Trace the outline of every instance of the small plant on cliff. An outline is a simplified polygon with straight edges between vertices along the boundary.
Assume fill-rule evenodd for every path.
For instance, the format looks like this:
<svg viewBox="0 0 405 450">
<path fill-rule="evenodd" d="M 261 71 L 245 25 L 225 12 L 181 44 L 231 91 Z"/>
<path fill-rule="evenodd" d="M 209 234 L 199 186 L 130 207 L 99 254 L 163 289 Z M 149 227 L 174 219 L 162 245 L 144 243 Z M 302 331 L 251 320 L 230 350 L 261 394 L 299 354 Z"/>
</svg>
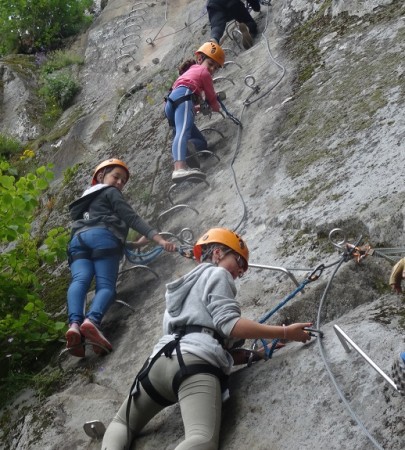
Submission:
<svg viewBox="0 0 405 450">
<path fill-rule="evenodd" d="M 45 62 L 41 65 L 40 76 L 40 85 L 39 94 L 44 99 L 46 106 L 42 121 L 44 126 L 51 127 L 61 115 L 63 110 L 67 108 L 72 104 L 74 97 L 80 90 L 80 85 L 76 80 L 72 72 L 72 66 L 83 64 L 83 58 L 72 52 L 59 50 L 48 54 Z"/>
<path fill-rule="evenodd" d="M 65 252 L 68 236 L 64 228 L 52 229 L 42 242 L 31 234 L 31 223 L 39 204 L 38 200 L 41 193 L 49 186 L 49 181 L 54 177 L 49 167 L 41 167 L 21 177 L 14 176 L 15 170 L 6 162 L 0 160 L 0 244 L 1 248 L 0 261 L 0 346 L 0 382 L 4 382 L 9 373 L 33 370 L 38 359 L 61 335 L 66 324 L 54 320 L 45 310 L 45 306 L 40 296 L 42 288 L 39 273 L 48 265 L 65 258 Z"/>
<path fill-rule="evenodd" d="M 10 136 L 8 136 L 2 133 L 0 133 L 0 156 L 7 157 L 9 157 L 21 151 L 22 147 L 22 144 L 16 139 Z"/>
</svg>

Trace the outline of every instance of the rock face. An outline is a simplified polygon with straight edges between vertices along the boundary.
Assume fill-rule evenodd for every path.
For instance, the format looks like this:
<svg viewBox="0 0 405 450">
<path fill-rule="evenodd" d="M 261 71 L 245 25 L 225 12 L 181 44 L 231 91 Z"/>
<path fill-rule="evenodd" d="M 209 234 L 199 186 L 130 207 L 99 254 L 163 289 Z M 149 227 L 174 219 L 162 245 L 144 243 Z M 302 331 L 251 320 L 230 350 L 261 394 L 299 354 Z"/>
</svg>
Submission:
<svg viewBox="0 0 405 450">
<path fill-rule="evenodd" d="M 172 166 L 170 148 L 171 134 L 163 113 L 163 98 L 174 79 L 179 62 L 191 57 L 200 44 L 209 39 L 209 27 L 203 4 L 198 0 L 151 4 L 110 0 L 87 33 L 75 45 L 86 57 L 80 74 L 83 90 L 57 126 L 61 128 L 78 109 L 80 114 L 67 133 L 39 150 L 38 161 L 54 161 L 57 175 L 53 188 L 58 208 L 48 216 L 48 226 L 67 222 L 66 205 L 87 185 L 93 166 L 110 155 L 125 159 L 133 174 L 126 193 L 141 214 L 162 230 L 176 234 L 188 227 L 196 238 L 209 227 L 224 226 L 242 232 L 250 247 L 252 264 L 286 268 L 302 283 L 307 273 L 323 263 L 326 267 L 318 278 L 269 320 L 271 324 L 307 319 L 323 330 L 324 340 L 315 339 L 308 345 L 289 343 L 269 360 L 236 371 L 231 378 L 231 398 L 224 406 L 220 446 L 221 450 L 260 449 L 403 449 L 405 440 L 403 398 L 355 352 L 346 353 L 332 327 L 338 325 L 389 375 L 392 361 L 404 348 L 404 300 L 389 293 L 386 286 L 392 263 L 372 255 L 357 263 L 352 258 L 345 262 L 327 239 L 332 228 L 343 228 L 347 240 L 367 242 L 373 247 L 405 247 L 405 189 L 403 179 L 405 156 L 403 41 L 405 31 L 403 2 L 393 0 L 316 2 L 283 0 L 262 6 L 262 12 L 253 14 L 261 31 L 250 51 L 241 50 L 239 34 L 229 29 L 223 44 L 229 62 L 214 82 L 217 90 L 226 90 L 226 107 L 243 123 L 243 129 L 220 115 L 197 117 L 197 125 L 205 131 L 212 151 L 219 157 L 201 161 L 209 184 L 186 186 L 169 191 Z M 151 264 L 160 279 L 147 272 L 132 270 L 119 277 L 118 297 L 133 306 L 134 313 L 118 302 L 105 317 L 104 330 L 115 350 L 102 359 L 89 352 L 83 361 L 62 356 L 58 361 L 68 380 L 64 388 L 47 398 L 22 397 L 10 406 L 13 428 L 3 435 L 3 449 L 33 450 L 98 449 L 101 443 L 86 436 L 82 424 L 95 418 L 108 425 L 161 331 L 165 284 L 193 268 L 193 262 L 167 253 Z M 296 288 L 291 278 L 282 272 L 252 267 L 239 283 L 239 298 L 246 317 L 260 318 Z M 136 442 L 136 449 L 174 449 L 183 438 L 179 406 L 172 406 L 156 417 Z M 7 63 L 3 70 L 1 129 L 28 140 L 36 126 L 21 119 L 16 126 L 10 116 L 19 114 L 7 100 L 15 74 Z M 77 164 L 76 177 L 67 188 L 60 190 L 64 169 Z M 29 94 L 21 88 L 21 106 Z M 173 204 L 186 205 L 165 213 Z"/>
</svg>

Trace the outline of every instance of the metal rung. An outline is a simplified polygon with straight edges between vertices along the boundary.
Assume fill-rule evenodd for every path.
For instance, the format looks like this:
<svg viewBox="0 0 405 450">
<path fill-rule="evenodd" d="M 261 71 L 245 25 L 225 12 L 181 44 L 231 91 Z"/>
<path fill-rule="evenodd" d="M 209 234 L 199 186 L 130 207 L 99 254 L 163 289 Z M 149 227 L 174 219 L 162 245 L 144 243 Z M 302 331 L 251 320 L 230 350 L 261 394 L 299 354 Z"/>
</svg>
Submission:
<svg viewBox="0 0 405 450">
<path fill-rule="evenodd" d="M 234 64 L 238 66 L 238 67 L 242 69 L 242 66 L 238 63 L 234 61 L 229 60 L 231 61 L 227 61 L 224 63 L 224 67 L 230 64 Z"/>
<path fill-rule="evenodd" d="M 160 221 L 164 216 L 173 212 L 173 211 L 177 212 L 177 210 L 182 209 L 189 209 L 191 210 L 198 215 L 199 215 L 199 211 L 196 209 L 186 204 L 181 204 L 173 206 L 172 207 L 165 211 L 160 214 L 157 219 L 157 229 L 162 232 Z"/>
<path fill-rule="evenodd" d="M 174 202 L 172 198 L 172 193 L 181 186 L 190 186 L 190 184 L 194 184 L 205 183 L 206 187 L 210 186 L 207 180 L 200 177 L 191 177 L 191 176 L 186 179 L 185 180 L 178 183 L 173 184 L 169 189 L 167 197 L 172 206 L 173 204 L 174 206 Z"/>
<path fill-rule="evenodd" d="M 213 79 L 213 83 L 217 82 L 215 81 L 219 81 L 223 80 L 231 82 L 234 86 L 235 84 L 235 82 L 231 79 L 228 77 L 217 77 Z"/>
<path fill-rule="evenodd" d="M 249 268 L 254 268 L 265 269 L 275 271 L 279 271 L 284 273 L 288 275 L 291 280 L 293 281 L 296 286 L 299 286 L 300 284 L 295 277 L 288 269 L 282 267 L 263 265 L 257 264 L 253 264 L 249 263 Z"/>
<path fill-rule="evenodd" d="M 352 339 L 337 325 L 334 325 L 333 327 L 338 337 L 346 352 L 349 353 L 351 350 L 348 343 L 358 352 L 372 368 L 383 377 L 387 383 L 391 385 L 396 391 L 400 391 L 395 383 L 378 365 L 374 363 L 362 349 L 354 343 Z"/>
<path fill-rule="evenodd" d="M 156 278 L 159 278 L 159 276 L 154 270 L 149 267 L 145 265 L 134 265 L 130 267 L 122 270 L 119 273 L 119 275 L 135 269 L 143 269 L 153 273 Z"/>
</svg>

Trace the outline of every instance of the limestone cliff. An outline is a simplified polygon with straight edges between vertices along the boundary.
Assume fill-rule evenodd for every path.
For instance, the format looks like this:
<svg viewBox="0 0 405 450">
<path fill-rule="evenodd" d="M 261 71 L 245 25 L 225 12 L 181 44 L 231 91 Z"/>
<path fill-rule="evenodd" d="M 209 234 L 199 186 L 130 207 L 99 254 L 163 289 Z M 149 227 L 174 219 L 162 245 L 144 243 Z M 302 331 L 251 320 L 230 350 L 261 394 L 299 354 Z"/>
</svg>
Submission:
<svg viewBox="0 0 405 450">
<path fill-rule="evenodd" d="M 340 226 L 352 243 L 361 236 L 373 247 L 405 247 L 405 187 L 402 179 L 405 164 L 404 65 L 405 7 L 400 0 L 322 0 L 281 0 L 263 4 L 261 13 L 254 13 L 261 31 L 250 51 L 241 49 L 240 36 L 229 28 L 223 44 L 229 62 L 215 81 L 216 90 L 226 90 L 226 107 L 244 124 L 241 128 L 221 114 L 197 118 L 197 125 L 204 129 L 215 157 L 201 161 L 209 184 L 188 186 L 170 191 L 172 165 L 170 149 L 171 134 L 163 113 L 163 97 L 176 75 L 177 66 L 209 37 L 209 25 L 203 2 L 197 0 L 150 3 L 110 0 L 87 32 L 73 44 L 86 60 L 79 72 L 82 91 L 38 149 L 37 162 L 53 161 L 57 177 L 49 194 L 55 199 L 55 209 L 46 217 L 46 226 L 68 225 L 67 204 L 84 189 L 97 162 L 113 155 L 127 161 L 133 174 L 125 193 L 136 209 L 152 223 L 175 235 L 189 227 L 195 238 L 213 225 L 239 229 L 249 243 L 252 264 L 288 268 L 300 283 L 318 264 L 330 265 L 341 257 L 327 239 L 330 230 Z M 403 449 L 405 440 L 403 400 L 357 353 L 346 354 L 332 327 L 337 323 L 388 374 L 394 357 L 404 350 L 404 300 L 389 293 L 386 286 L 392 263 L 371 255 L 358 264 L 351 258 L 334 274 L 335 265 L 324 270 L 321 276 L 271 319 L 273 324 L 302 319 L 319 323 L 325 334 L 322 346 L 314 339 L 310 345 L 289 344 L 268 360 L 238 371 L 232 376 L 231 399 L 225 404 L 220 446 L 222 450 L 259 449 L 299 449 L 364 450 L 374 448 Z M 11 427 L 3 432 L 3 449 L 24 450 L 99 449 L 100 443 L 84 434 L 83 423 L 96 419 L 108 424 L 127 393 L 133 379 L 161 331 L 165 284 L 194 267 L 192 261 L 167 253 L 150 265 L 160 278 L 134 270 L 120 277 L 117 296 L 131 305 L 134 312 L 117 302 L 105 318 L 104 329 L 115 350 L 103 359 L 90 353 L 85 359 L 54 358 L 64 372 L 65 386 L 49 397 L 21 396 L 8 411 Z M 42 136 L 31 110 L 30 80 L 5 60 L 1 64 L 0 129 L 26 140 Z M 295 284 L 285 273 L 252 267 L 238 284 L 240 302 L 247 317 L 259 318 L 294 290 Z M 172 449 L 183 439 L 179 407 L 173 406 L 154 419 L 137 441 L 136 449 Z M 364 425 L 366 432 L 357 424 L 336 391 L 324 365 L 324 357 L 345 398 Z M 68 185 L 62 185 L 64 170 L 75 165 L 75 176 Z M 173 204 L 186 206 L 160 216 Z M 333 277 L 332 289 L 324 290 Z"/>
</svg>

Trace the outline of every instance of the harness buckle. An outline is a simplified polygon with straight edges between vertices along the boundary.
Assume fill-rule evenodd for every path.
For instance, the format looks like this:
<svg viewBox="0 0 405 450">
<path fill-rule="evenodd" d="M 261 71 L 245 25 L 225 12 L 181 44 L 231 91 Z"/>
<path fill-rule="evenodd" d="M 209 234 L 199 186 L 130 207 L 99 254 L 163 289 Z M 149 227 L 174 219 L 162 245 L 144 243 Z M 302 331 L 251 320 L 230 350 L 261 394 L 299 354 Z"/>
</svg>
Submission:
<svg viewBox="0 0 405 450">
<path fill-rule="evenodd" d="M 201 327 L 201 331 L 200 331 L 201 333 L 211 335 L 209 336 L 214 337 L 214 330 L 210 329 L 211 328 Z"/>
</svg>

